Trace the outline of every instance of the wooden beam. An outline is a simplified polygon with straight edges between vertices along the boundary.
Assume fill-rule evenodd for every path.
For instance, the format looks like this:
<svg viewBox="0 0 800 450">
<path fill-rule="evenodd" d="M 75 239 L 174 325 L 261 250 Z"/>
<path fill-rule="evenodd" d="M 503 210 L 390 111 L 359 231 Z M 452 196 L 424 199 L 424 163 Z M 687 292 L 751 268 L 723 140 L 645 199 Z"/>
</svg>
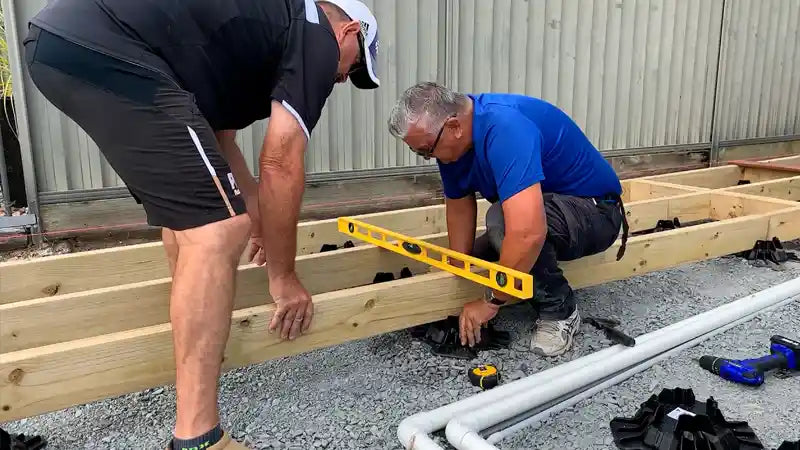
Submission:
<svg viewBox="0 0 800 450">
<path fill-rule="evenodd" d="M 768 169 L 770 168 L 750 167 L 743 168 L 742 180 L 746 180 L 752 183 L 789 178 L 796 176 L 796 172 Z"/>
<path fill-rule="evenodd" d="M 577 289 L 616 280 L 623 279 L 692 262 L 701 261 L 750 249 L 756 241 L 770 238 L 776 236 L 782 240 L 797 239 L 800 235 L 800 208 L 794 207 L 777 210 L 768 214 L 748 215 L 718 222 L 707 223 L 633 238 L 629 240 L 625 255 L 622 260 L 616 262 L 616 253 L 620 245 L 619 241 L 603 253 L 560 264 L 572 286 Z"/>
<path fill-rule="evenodd" d="M 0 306 L 0 353 L 8 352 L 158 324 L 169 321 L 168 309 L 171 278 L 157 279 L 10 303 Z M 296 259 L 297 272 L 307 289 L 313 294 L 350 288 L 371 283 L 376 271 L 391 272 L 398 276 L 402 267 L 409 267 L 414 274 L 427 270 L 427 266 L 397 254 L 368 245 L 344 250 L 300 256 Z M 632 233 L 653 228 L 659 220 L 677 217 L 682 223 L 710 218 L 711 196 L 706 193 L 694 193 L 627 204 L 626 212 Z M 253 265 L 239 267 L 235 308 L 246 308 L 270 301 L 267 278 L 264 269 Z M 422 237 L 425 241 L 447 247 L 447 231 Z"/>
<path fill-rule="evenodd" d="M 744 194 L 725 192 L 716 192 L 712 194 L 711 205 L 711 218 L 715 220 L 722 220 L 750 215 L 767 214 L 787 208 L 800 208 L 800 204 L 793 202 L 780 199 L 776 199 Z"/>
<path fill-rule="evenodd" d="M 170 324 L 165 324 L 102 336 L 0 355 L 0 423 L 69 406 L 171 382 L 174 377 Z M 283 341 L 267 331 L 267 324 L 274 310 L 273 304 L 235 311 L 224 363 L 226 369 L 311 350 L 432 321 L 457 313 L 465 302 L 478 298 L 483 291 L 481 286 L 445 273 L 436 273 L 394 282 L 314 295 L 315 317 L 308 333 L 294 341 Z"/>
<path fill-rule="evenodd" d="M 762 196 L 791 201 L 800 201 L 800 176 L 788 178 L 768 181 L 732 187 L 724 190 L 727 192 Z"/>
<path fill-rule="evenodd" d="M 169 294 L 171 286 L 170 277 L 153 280 L 11 303 L 0 306 L 0 353 L 9 352 L 165 323 L 169 321 Z M 428 272 L 428 265 L 389 251 L 369 245 L 318 254 L 299 256 L 296 260 L 296 270 L 306 289 L 313 295 L 371 284 L 377 272 L 391 272 L 398 278 L 402 269 L 408 267 L 413 274 Z M 235 310 L 271 303 L 268 279 L 264 268 L 253 265 L 239 267 L 236 284 Z M 420 238 L 437 245 L 447 246 L 447 233 L 440 233 Z"/>
<path fill-rule="evenodd" d="M 671 183 L 681 185 L 714 189 L 722 188 L 736 185 L 742 179 L 743 169 L 736 166 L 725 165 L 717 167 L 653 176 L 644 178 L 647 181 L 654 181 Z"/>
<path fill-rule="evenodd" d="M 689 222 L 710 218 L 710 211 L 711 199 L 710 194 L 703 192 L 678 195 L 674 197 L 669 197 L 631 203 L 626 206 L 626 212 L 631 234 L 654 228 L 659 220 L 670 220 L 676 217 L 682 222 Z"/>
<path fill-rule="evenodd" d="M 52 295 L 71 293 L 162 278 L 170 276 L 162 243 L 158 242 L 26 260 L 0 264 L 0 304 Z M 356 216 L 362 220 L 392 229 L 404 234 L 416 236 L 438 233 L 447 230 L 444 205 L 424 207 Z M 335 219 L 299 223 L 297 236 L 298 242 L 297 255 L 305 255 L 319 252 L 323 244 L 341 245 L 350 238 L 338 231 Z M 482 226 L 488 202 L 483 201 L 479 203 L 478 221 Z M 362 241 L 354 244 L 363 245 Z"/>
<path fill-rule="evenodd" d="M 800 164 L 800 155 L 796 154 L 795 155 L 768 159 L 762 161 L 768 163 L 788 164 L 793 165 Z M 800 141 L 793 141 L 793 143 L 796 147 L 796 150 L 800 152 Z"/>
<path fill-rule="evenodd" d="M 757 161 L 736 160 L 732 161 L 729 161 L 728 164 L 732 164 L 741 167 L 747 168 L 766 169 L 781 172 L 800 173 L 800 165 L 794 165 Z"/>
<path fill-rule="evenodd" d="M 703 191 L 704 188 L 693 187 L 649 180 L 627 180 L 623 182 L 623 201 L 627 203 L 654 199 L 679 195 L 687 193 Z"/>
<path fill-rule="evenodd" d="M 0 422 L 13 420 L 91 401 L 170 383 L 174 377 L 170 324 L 154 326 L 2 354 L 0 360 Z M 227 369 L 308 351 L 436 320 L 458 312 L 463 303 L 478 297 L 482 291 L 481 285 L 442 272 L 415 276 L 407 279 L 314 295 L 316 315 L 310 334 L 291 342 L 283 342 L 264 331 L 275 305 L 269 304 L 238 310 L 233 315 L 231 334 L 224 363 Z M 615 259 L 619 242 L 603 253 L 562 264 L 566 275 L 576 289 L 750 249 L 755 240 L 777 233 L 784 239 L 800 237 L 800 208 L 796 207 L 631 238 L 624 258 L 620 262 Z M 708 196 L 703 192 L 695 197 Z"/>
</svg>

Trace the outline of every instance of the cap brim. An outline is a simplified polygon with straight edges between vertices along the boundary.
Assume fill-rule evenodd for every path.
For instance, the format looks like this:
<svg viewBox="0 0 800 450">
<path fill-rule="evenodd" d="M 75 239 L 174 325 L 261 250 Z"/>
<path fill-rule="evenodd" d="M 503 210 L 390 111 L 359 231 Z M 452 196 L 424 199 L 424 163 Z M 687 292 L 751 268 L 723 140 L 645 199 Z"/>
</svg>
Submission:
<svg viewBox="0 0 800 450">
<path fill-rule="evenodd" d="M 366 61 L 366 64 L 362 65 L 359 69 L 354 71 L 349 75 L 354 86 L 360 89 L 374 89 L 380 87 L 380 81 L 376 74 L 377 74 L 376 62 L 377 56 L 377 44 L 378 40 L 376 36 L 369 48 L 364 51 L 361 56 L 363 61 Z"/>
</svg>

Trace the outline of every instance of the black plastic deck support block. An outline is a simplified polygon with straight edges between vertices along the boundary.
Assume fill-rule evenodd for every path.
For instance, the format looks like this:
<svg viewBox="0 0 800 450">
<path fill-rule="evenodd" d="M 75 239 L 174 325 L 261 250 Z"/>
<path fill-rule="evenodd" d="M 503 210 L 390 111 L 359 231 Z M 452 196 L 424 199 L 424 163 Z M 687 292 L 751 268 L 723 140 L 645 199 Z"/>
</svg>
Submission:
<svg viewBox="0 0 800 450">
<path fill-rule="evenodd" d="M 43 437 L 36 435 L 27 435 L 23 434 L 11 435 L 0 427 L 0 450 L 39 450 L 44 448 L 47 446 L 47 442 Z"/>
<path fill-rule="evenodd" d="M 777 449 L 778 450 L 800 450 L 800 440 L 792 442 L 788 441 L 784 441 Z"/>
<path fill-rule="evenodd" d="M 747 422 L 726 420 L 713 397 L 709 397 L 705 402 L 698 401 L 691 389 L 665 389 L 658 395 L 653 395 L 643 403 L 633 417 L 617 417 L 610 421 L 610 425 L 615 444 L 621 449 L 650 450 L 749 450 L 765 448 Z"/>
<path fill-rule="evenodd" d="M 373 280 L 373 284 L 377 283 L 386 282 L 392 281 L 395 280 L 394 274 L 390 272 L 377 272 Z"/>
<path fill-rule="evenodd" d="M 321 248 L 320 253 L 324 252 L 333 251 L 337 250 L 341 248 L 351 248 L 355 247 L 354 243 L 350 240 L 348 240 L 340 247 L 335 244 L 323 244 Z"/>
<path fill-rule="evenodd" d="M 776 236 L 769 240 L 757 240 L 752 249 L 737 253 L 737 255 L 751 261 L 755 260 L 770 261 L 776 264 L 780 264 L 790 260 L 795 261 L 799 261 L 795 253 L 786 251 L 781 242 Z"/>
<path fill-rule="evenodd" d="M 431 352 L 435 355 L 449 358 L 469 360 L 475 358 L 480 351 L 501 349 L 508 348 L 511 342 L 511 336 L 509 332 L 496 329 L 492 320 L 481 331 L 481 341 L 473 348 L 461 345 L 459 327 L 459 316 L 450 316 L 445 319 L 427 324 L 413 327 L 409 330 L 412 337 L 421 341 L 431 347 Z"/>
</svg>

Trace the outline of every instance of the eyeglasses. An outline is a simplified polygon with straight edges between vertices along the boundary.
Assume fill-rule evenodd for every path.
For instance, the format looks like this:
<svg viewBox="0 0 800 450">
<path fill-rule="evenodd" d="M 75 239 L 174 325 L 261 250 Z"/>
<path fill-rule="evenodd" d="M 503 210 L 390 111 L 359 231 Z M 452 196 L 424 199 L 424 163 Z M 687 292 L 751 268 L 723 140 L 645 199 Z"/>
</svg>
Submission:
<svg viewBox="0 0 800 450">
<path fill-rule="evenodd" d="M 356 60 L 353 64 L 348 72 L 348 76 L 350 76 L 354 73 L 366 68 L 366 61 L 363 60 L 362 55 L 364 55 L 364 37 L 360 30 L 357 34 L 357 41 L 359 45 L 359 52 Z"/>
<path fill-rule="evenodd" d="M 456 114 L 452 114 L 447 117 L 441 127 L 433 144 L 429 149 L 425 150 L 421 150 L 415 149 L 409 145 L 411 151 L 422 157 L 426 160 L 429 160 L 432 156 L 436 148 L 445 128 L 447 121 L 451 118 L 456 117 Z"/>
</svg>

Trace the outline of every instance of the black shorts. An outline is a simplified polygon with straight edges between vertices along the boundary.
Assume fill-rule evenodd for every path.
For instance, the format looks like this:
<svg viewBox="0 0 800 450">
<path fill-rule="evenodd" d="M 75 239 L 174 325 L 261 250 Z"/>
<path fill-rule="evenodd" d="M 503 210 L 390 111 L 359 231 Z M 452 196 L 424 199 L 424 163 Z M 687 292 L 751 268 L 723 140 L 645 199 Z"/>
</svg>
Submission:
<svg viewBox="0 0 800 450">
<path fill-rule="evenodd" d="M 34 84 L 50 102 L 69 117 L 89 135 L 137 201 L 143 205 L 150 225 L 180 230 L 201 226 L 245 213 L 245 203 L 228 164 L 218 150 L 218 145 L 213 131 L 197 106 L 193 94 L 183 89 L 167 74 L 143 64 L 122 60 L 71 42 L 32 25 L 24 44 L 27 67 Z"/>
</svg>

